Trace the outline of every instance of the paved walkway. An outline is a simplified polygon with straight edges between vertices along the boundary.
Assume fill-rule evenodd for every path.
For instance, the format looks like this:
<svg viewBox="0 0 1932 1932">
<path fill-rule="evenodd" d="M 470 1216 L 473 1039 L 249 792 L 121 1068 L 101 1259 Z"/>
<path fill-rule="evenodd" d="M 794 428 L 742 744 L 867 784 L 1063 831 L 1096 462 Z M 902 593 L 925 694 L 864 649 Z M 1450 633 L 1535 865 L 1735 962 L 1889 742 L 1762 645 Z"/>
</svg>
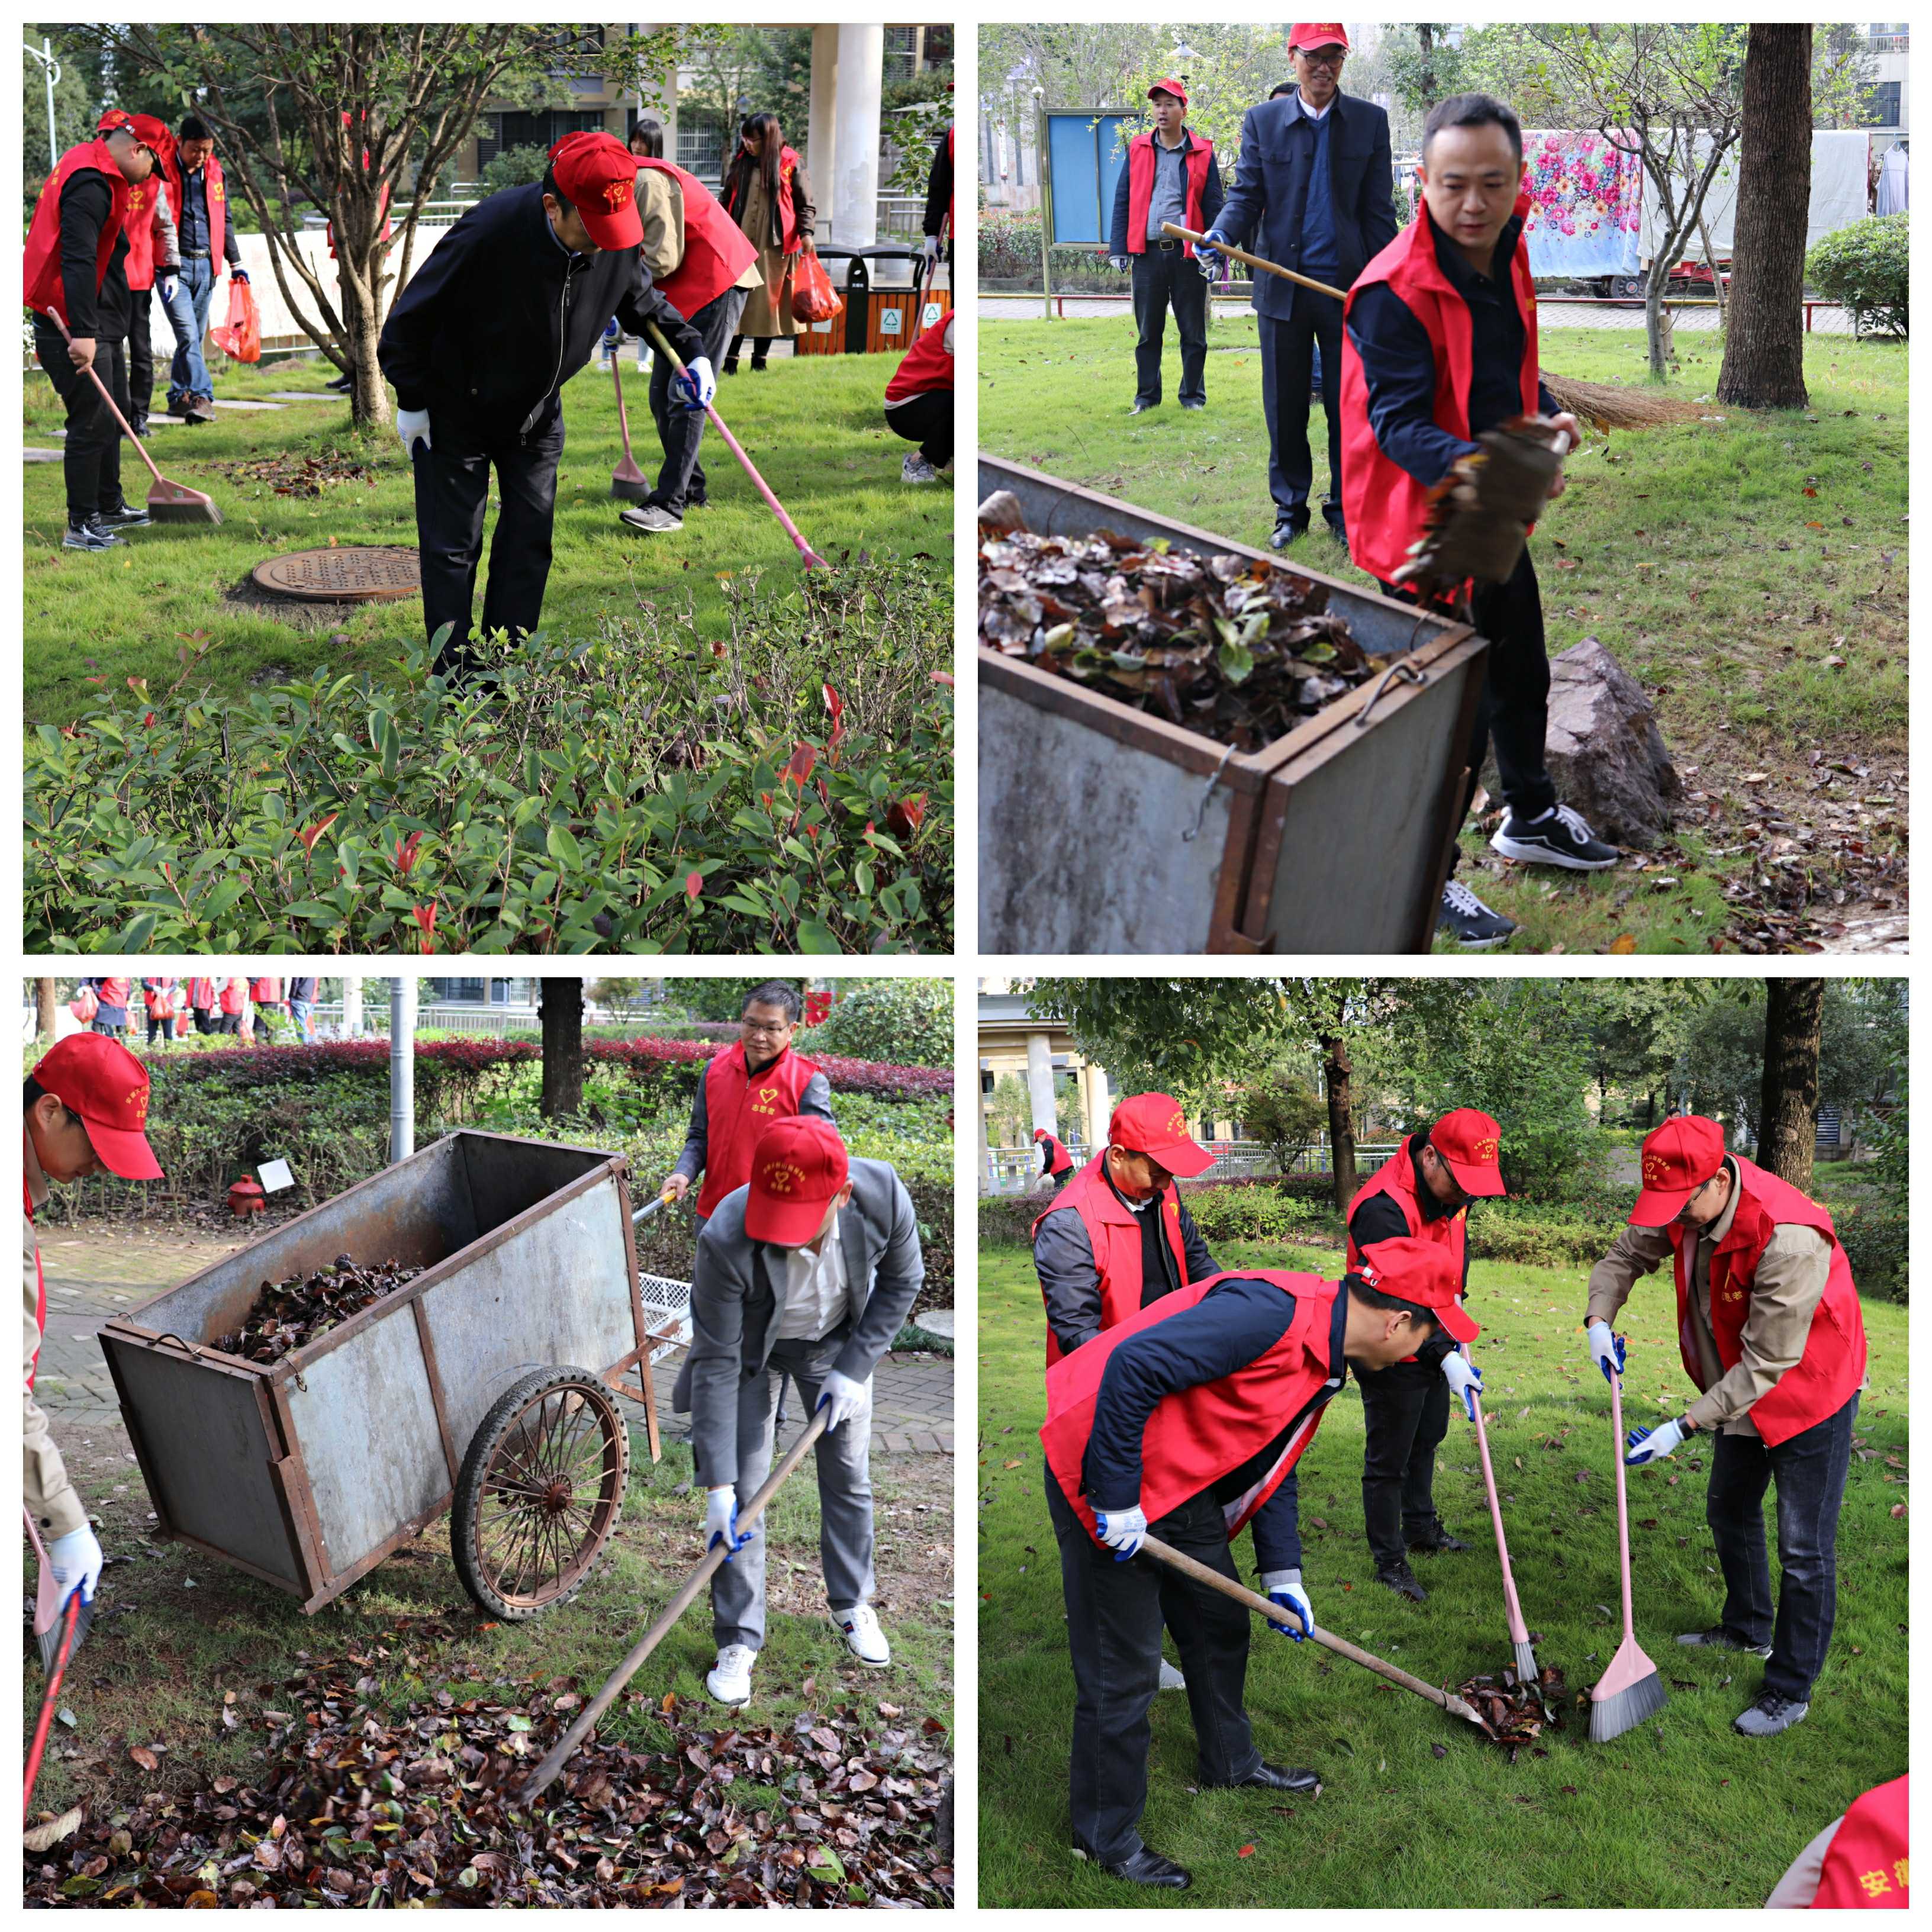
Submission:
<svg viewBox="0 0 1932 1932">
<path fill-rule="evenodd" d="M 50 1226 L 43 1230 L 42 1252 L 49 1313 L 35 1387 L 42 1406 L 57 1418 L 85 1425 L 119 1425 L 119 1412 L 111 1378 L 96 1337 L 104 1323 L 238 1250 L 244 1244 L 202 1234 L 172 1234 L 101 1224 L 81 1227 Z M 875 1376 L 874 1449 L 884 1453 L 954 1454 L 954 1400 L 952 1358 L 921 1354 L 893 1354 L 881 1360 Z M 689 1422 L 672 1411 L 670 1397 L 679 1358 L 674 1354 L 654 1370 L 661 1436 L 669 1441 L 687 1440 Z M 800 1404 L 795 1389 L 788 1394 L 788 1412 L 796 1423 Z M 643 1406 L 627 1404 L 632 1420 L 642 1426 Z"/>
</svg>

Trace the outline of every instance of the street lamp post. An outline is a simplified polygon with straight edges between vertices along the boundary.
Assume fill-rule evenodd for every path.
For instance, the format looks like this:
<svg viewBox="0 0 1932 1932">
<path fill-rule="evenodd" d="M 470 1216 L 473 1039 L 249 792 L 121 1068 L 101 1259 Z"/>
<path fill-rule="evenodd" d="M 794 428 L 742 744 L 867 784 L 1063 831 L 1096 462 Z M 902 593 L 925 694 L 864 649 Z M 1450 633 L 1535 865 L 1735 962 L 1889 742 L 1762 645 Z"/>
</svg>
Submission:
<svg viewBox="0 0 1932 1932">
<path fill-rule="evenodd" d="M 44 38 L 41 48 L 37 50 L 29 44 L 23 43 L 26 53 L 42 64 L 46 87 L 50 171 L 58 167 L 58 151 L 56 124 L 55 86 L 61 76 L 61 66 L 52 54 L 50 39 Z"/>
<path fill-rule="evenodd" d="M 1046 93 L 1043 86 L 1036 84 L 1031 90 L 1036 109 L 1037 173 L 1041 186 L 1040 206 L 1041 253 L 1044 320 L 1052 320 L 1053 314 L 1051 282 L 1049 230 L 1052 217 L 1050 178 L 1047 145 L 1048 136 L 1047 117 L 1044 104 Z"/>
</svg>

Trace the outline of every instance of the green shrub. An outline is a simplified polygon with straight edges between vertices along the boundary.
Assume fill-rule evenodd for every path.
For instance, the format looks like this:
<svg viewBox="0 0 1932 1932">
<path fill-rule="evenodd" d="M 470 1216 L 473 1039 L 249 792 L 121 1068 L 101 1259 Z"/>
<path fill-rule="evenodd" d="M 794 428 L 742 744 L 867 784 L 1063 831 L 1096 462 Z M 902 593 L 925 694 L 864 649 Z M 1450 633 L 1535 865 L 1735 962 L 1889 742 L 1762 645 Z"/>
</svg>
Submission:
<svg viewBox="0 0 1932 1932">
<path fill-rule="evenodd" d="M 809 1051 L 838 1053 L 859 1058 L 903 1064 L 936 1066 L 950 1065 L 954 1053 L 954 1003 L 951 981 L 934 980 L 895 980 L 874 982 L 852 992 L 835 1005 L 825 1020 L 812 1031 Z"/>
<path fill-rule="evenodd" d="M 1261 1240 L 1276 1243 L 1305 1240 L 1320 1234 L 1324 1226 L 1340 1228 L 1340 1216 L 1309 1200 L 1282 1193 L 1272 1186 L 1230 1184 L 1188 1190 L 1186 1203 L 1196 1226 L 1211 1250 L 1217 1241 Z"/>
<path fill-rule="evenodd" d="M 501 149 L 484 165 L 478 178 L 480 196 L 486 196 L 507 189 L 542 182 L 549 165 L 548 148 L 538 145 L 522 145 Z"/>
<path fill-rule="evenodd" d="M 428 676 L 429 647 L 406 646 L 392 686 L 327 673 L 217 705 L 184 688 L 152 698 L 138 680 L 134 705 L 28 737 L 25 899 L 30 944 L 46 951 L 732 952 L 952 950 L 952 593 L 948 568 L 859 563 L 802 576 L 796 594 L 773 596 L 750 573 L 729 585 L 732 638 L 706 640 L 648 604 L 586 642 L 533 638 L 495 652 L 496 680 L 456 697 Z"/>
<path fill-rule="evenodd" d="M 1807 282 L 1821 296 L 1852 310 L 1856 328 L 1906 337 L 1909 306 L 1909 214 L 1902 213 L 1858 221 L 1824 238 L 1810 250 L 1806 262 Z"/>
<path fill-rule="evenodd" d="M 1468 1216 L 1468 1248 L 1472 1258 L 1526 1266 L 1560 1268 L 1592 1266 L 1606 1250 L 1626 1222 L 1632 1196 L 1602 1190 L 1579 1202 L 1488 1198 L 1479 1203 Z"/>
</svg>

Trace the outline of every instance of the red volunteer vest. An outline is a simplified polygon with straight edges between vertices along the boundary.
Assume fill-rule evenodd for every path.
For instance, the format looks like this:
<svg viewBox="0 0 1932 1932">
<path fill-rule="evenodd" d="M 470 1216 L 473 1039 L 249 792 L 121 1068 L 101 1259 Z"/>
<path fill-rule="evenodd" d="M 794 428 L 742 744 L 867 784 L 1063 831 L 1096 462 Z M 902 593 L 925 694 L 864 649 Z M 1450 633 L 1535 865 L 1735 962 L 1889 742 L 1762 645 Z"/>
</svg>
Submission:
<svg viewBox="0 0 1932 1932">
<path fill-rule="evenodd" d="M 129 244 L 124 272 L 130 290 L 138 292 L 152 290 L 154 280 L 157 222 L 162 182 L 158 176 L 152 175 L 146 182 L 128 184 L 129 199 L 124 225 Z"/>
<path fill-rule="evenodd" d="M 683 257 L 674 272 L 657 280 L 656 287 L 687 321 L 731 286 L 758 258 L 758 250 L 700 180 L 674 164 L 656 159 L 638 158 L 638 169 L 652 169 L 671 176 L 676 182 L 683 196 L 685 242 Z"/>
<path fill-rule="evenodd" d="M 1143 1284 L 1142 1267 L 1142 1240 L 1139 1221 L 1117 1198 L 1104 1174 L 1104 1149 L 1064 1187 L 1031 1227 L 1035 1241 L 1046 1214 L 1067 1208 L 1076 1209 L 1088 1235 L 1100 1279 L 1102 1330 L 1110 1330 L 1141 1312 Z M 1185 1286 L 1188 1283 L 1178 1191 L 1171 1184 L 1158 1204 L 1162 1230 L 1174 1258 L 1178 1280 Z M 1048 1370 L 1062 1359 L 1062 1352 L 1049 1325 L 1046 1338 Z"/>
<path fill-rule="evenodd" d="M 232 977 L 226 982 L 220 991 L 219 997 L 220 1010 L 226 1015 L 237 1015 L 242 1011 L 244 997 L 242 981 Z"/>
<path fill-rule="evenodd" d="M 282 999 L 281 981 L 278 978 L 257 978 L 249 980 L 249 996 L 259 1004 L 278 1004 Z"/>
<path fill-rule="evenodd" d="M 954 312 L 949 308 L 931 327 L 920 335 L 900 362 L 885 392 L 884 402 L 889 406 L 920 394 L 940 391 L 951 392 L 954 387 L 954 355 L 944 346 L 945 332 Z"/>
<path fill-rule="evenodd" d="M 1352 560 L 1384 583 L 1390 580 L 1423 531 L 1428 489 L 1381 450 L 1369 416 L 1366 376 L 1346 328 L 1342 338 L 1342 415 L 1343 499 Z M 1416 220 L 1369 263 L 1349 291 L 1349 304 L 1366 285 L 1386 283 L 1417 318 L 1430 339 L 1436 372 L 1432 420 L 1450 434 L 1469 441 L 1468 402 L 1472 367 L 1472 322 L 1468 308 L 1440 267 L 1426 208 L 1419 210 Z M 1536 302 L 1526 248 L 1519 239 L 1512 260 L 1511 283 L 1526 334 L 1520 387 L 1524 413 L 1538 412 L 1539 368 Z M 1517 215 L 1526 214 L 1531 204 L 1526 194 L 1515 204 Z"/>
<path fill-rule="evenodd" d="M 1748 1412 L 1761 1438 L 1772 1448 L 1828 1418 L 1847 1402 L 1863 1381 L 1868 1358 L 1860 1303 L 1829 1213 L 1794 1188 L 1741 1156 L 1733 1155 L 1742 1187 L 1730 1230 L 1711 1258 L 1711 1319 L 1719 1361 L 1726 1372 L 1737 1363 L 1756 1266 L 1777 1226 L 1796 1225 L 1814 1228 L 1831 1241 L 1832 1252 L 1826 1288 L 1813 1317 L 1803 1355 Z M 1673 1223 L 1666 1228 L 1674 1251 L 1681 1356 L 1693 1382 L 1702 1388 L 1692 1333 L 1690 1256 L 1682 1230 Z"/>
<path fill-rule="evenodd" d="M 1049 1166 L 1047 1172 L 1056 1177 L 1070 1173 L 1073 1166 L 1072 1156 L 1064 1144 L 1054 1136 L 1048 1135 L 1039 1143 L 1049 1150 Z"/>
<path fill-rule="evenodd" d="M 1095 1530 L 1094 1512 L 1084 1492 L 1084 1463 L 1102 1376 L 1113 1349 L 1126 1339 L 1196 1305 L 1216 1283 L 1234 1276 L 1266 1281 L 1295 1298 L 1295 1315 L 1280 1340 L 1256 1360 L 1225 1378 L 1169 1394 L 1156 1406 L 1144 1430 L 1141 1509 L 1151 1523 L 1257 1456 L 1322 1393 L 1334 1370 L 1327 1358 L 1336 1284 L 1312 1275 L 1270 1270 L 1240 1270 L 1216 1275 L 1170 1294 L 1104 1333 L 1048 1371 L 1048 1417 L 1040 1435 L 1054 1479 L 1090 1534 Z M 1222 1504 L 1227 1534 L 1231 1540 L 1275 1492 L 1314 1436 L 1323 1408 L 1318 1402 L 1283 1446 L 1278 1459 L 1249 1490 Z"/>
<path fill-rule="evenodd" d="M 205 1012 L 212 1010 L 215 1006 L 217 997 L 214 980 L 210 978 L 190 978 L 188 985 L 188 1005 L 196 1010 Z"/>
<path fill-rule="evenodd" d="M 696 1211 L 709 1216 L 727 1195 L 748 1183 L 754 1146 L 761 1134 L 774 1120 L 796 1115 L 804 1092 L 820 1067 L 788 1048 L 755 1076 L 750 1075 L 741 1042 L 712 1058 L 704 1076 L 707 1138 L 704 1174 Z"/>
<path fill-rule="evenodd" d="M 127 978 L 106 978 L 101 981 L 98 990 L 100 1003 L 103 1005 L 116 1008 L 125 1008 L 129 1005 L 133 982 Z"/>
<path fill-rule="evenodd" d="M 1825 1855 L 1812 1909 L 1870 1908 L 1909 1909 L 1908 1879 L 1909 1777 L 1903 1776 L 1862 1794 L 1847 1810 Z"/>
<path fill-rule="evenodd" d="M 1128 148 L 1129 194 L 1127 248 L 1130 255 L 1147 252 L 1146 226 L 1155 175 L 1154 135 L 1147 132 L 1132 139 Z M 1190 129 L 1186 130 L 1191 145 L 1185 157 L 1186 182 L 1185 226 L 1198 232 L 1204 230 L 1203 197 L 1212 160 L 1213 144 Z M 1196 252 L 1192 243 L 1182 243 L 1183 253 L 1191 258 Z"/>
<path fill-rule="evenodd" d="M 224 179 L 218 160 L 212 153 L 202 166 L 209 230 L 209 259 L 213 272 L 218 276 L 222 272 L 226 227 L 226 194 Z M 185 202 L 183 172 L 177 154 L 166 163 L 173 210 L 178 226 L 184 210 Z"/>
<path fill-rule="evenodd" d="M 794 149 L 785 145 L 781 149 L 779 173 L 779 208 L 782 253 L 790 254 L 800 252 L 802 247 L 793 202 L 793 184 L 800 159 Z M 737 212 L 735 181 L 727 180 L 722 206 L 726 213 L 735 218 Z"/>
<path fill-rule="evenodd" d="M 112 194 L 110 215 L 101 231 L 96 260 L 96 290 L 104 284 L 116 244 L 128 219 L 130 188 L 116 166 L 104 140 L 98 140 L 70 148 L 43 184 L 28 230 L 24 250 L 25 303 L 38 314 L 52 308 L 64 322 L 68 319 L 59 246 L 59 202 L 65 186 L 76 174 L 88 169 L 99 172 L 107 179 Z"/>
</svg>

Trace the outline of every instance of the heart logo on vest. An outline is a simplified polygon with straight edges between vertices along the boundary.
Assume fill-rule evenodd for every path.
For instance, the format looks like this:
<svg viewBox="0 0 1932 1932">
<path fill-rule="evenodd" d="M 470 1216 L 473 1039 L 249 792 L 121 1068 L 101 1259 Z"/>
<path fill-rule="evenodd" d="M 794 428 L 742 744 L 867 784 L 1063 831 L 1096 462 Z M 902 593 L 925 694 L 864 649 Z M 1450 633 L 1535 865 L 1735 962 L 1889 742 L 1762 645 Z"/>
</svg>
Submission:
<svg viewBox="0 0 1932 1932">
<path fill-rule="evenodd" d="M 774 1160 L 766 1164 L 760 1172 L 760 1179 L 769 1192 L 784 1196 L 791 1192 L 804 1178 L 802 1168 L 788 1161 Z"/>
<path fill-rule="evenodd" d="M 776 1114 L 779 1096 L 777 1088 L 767 1086 L 757 1090 L 752 1099 L 752 1112 L 766 1114 Z"/>
</svg>

